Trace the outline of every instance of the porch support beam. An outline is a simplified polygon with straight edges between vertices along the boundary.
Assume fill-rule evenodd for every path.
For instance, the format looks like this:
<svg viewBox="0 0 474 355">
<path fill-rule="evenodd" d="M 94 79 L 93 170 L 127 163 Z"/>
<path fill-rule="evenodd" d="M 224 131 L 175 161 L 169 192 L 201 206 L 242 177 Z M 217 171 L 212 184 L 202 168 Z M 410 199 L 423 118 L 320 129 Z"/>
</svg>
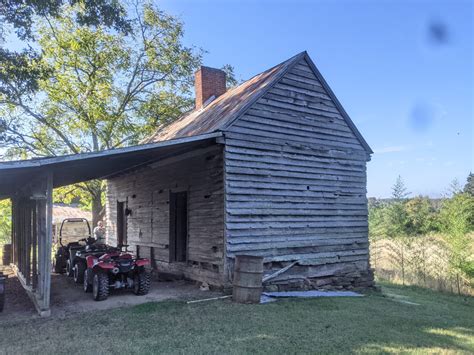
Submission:
<svg viewBox="0 0 474 355">
<path fill-rule="evenodd" d="M 40 316 L 50 316 L 51 272 L 52 234 L 52 218 L 53 202 L 52 198 L 53 186 L 53 173 L 49 173 L 34 182 L 20 195 L 13 199 L 13 247 L 15 256 L 12 267 L 19 280 L 33 302 Z"/>
</svg>

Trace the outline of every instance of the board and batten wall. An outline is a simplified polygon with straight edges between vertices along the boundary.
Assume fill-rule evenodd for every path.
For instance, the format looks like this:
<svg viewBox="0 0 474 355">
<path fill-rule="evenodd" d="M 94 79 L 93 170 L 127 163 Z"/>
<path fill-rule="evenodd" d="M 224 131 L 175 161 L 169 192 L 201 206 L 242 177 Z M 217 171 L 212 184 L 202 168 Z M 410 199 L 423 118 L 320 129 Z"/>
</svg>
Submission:
<svg viewBox="0 0 474 355">
<path fill-rule="evenodd" d="M 298 288 L 345 287 L 371 286 L 372 274 L 369 269 L 368 232 L 368 217 L 366 191 L 366 162 L 371 159 L 304 58 L 284 76 L 242 116 L 235 121 L 225 132 L 225 164 L 227 277 L 231 277 L 234 257 L 238 254 L 263 255 L 268 274 L 295 261 L 299 263 L 269 283 L 275 288 L 286 289 Z"/>
<path fill-rule="evenodd" d="M 107 244 L 116 245 L 117 201 L 126 202 L 126 207 L 132 211 L 127 218 L 127 231 L 130 250 L 135 251 L 137 245 L 141 257 L 151 258 L 153 267 L 162 272 L 178 273 L 187 278 L 218 285 L 222 285 L 224 252 L 224 219 L 223 172 L 222 145 L 214 145 L 205 149 L 205 153 L 170 164 L 163 165 L 158 162 L 137 171 L 107 180 L 107 203 L 106 212 Z M 169 202 L 170 192 L 188 191 L 188 258 L 187 262 L 169 262 Z"/>
</svg>

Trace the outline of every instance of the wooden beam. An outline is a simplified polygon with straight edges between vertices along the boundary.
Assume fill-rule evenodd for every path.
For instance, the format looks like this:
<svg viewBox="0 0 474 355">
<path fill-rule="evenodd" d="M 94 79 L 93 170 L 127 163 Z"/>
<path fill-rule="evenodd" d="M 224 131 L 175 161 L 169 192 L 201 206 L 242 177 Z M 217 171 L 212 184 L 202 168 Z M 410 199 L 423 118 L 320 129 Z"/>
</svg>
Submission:
<svg viewBox="0 0 474 355">
<path fill-rule="evenodd" d="M 215 151 L 218 152 L 220 148 L 216 145 L 212 145 L 207 147 L 193 150 L 184 152 L 182 154 L 166 158 L 163 159 L 151 164 L 150 165 L 151 168 L 163 167 L 164 166 L 182 161 L 183 160 L 192 158 L 197 156 L 201 156 L 209 152 Z"/>
<path fill-rule="evenodd" d="M 42 301 L 41 305 L 43 311 L 49 311 L 50 305 L 51 277 L 51 263 L 52 243 L 52 239 L 53 201 L 52 197 L 53 187 L 53 177 L 52 173 L 48 173 L 46 180 L 46 197 L 47 197 L 45 206 L 46 212 L 44 243 L 43 266 L 43 273 L 44 281 L 43 288 Z"/>
</svg>

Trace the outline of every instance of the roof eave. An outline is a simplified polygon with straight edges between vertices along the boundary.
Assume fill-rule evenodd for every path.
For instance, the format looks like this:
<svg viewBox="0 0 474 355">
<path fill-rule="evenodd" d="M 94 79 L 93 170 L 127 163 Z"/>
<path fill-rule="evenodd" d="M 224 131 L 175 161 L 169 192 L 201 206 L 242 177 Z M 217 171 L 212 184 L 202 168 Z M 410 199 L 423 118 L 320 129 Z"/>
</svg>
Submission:
<svg viewBox="0 0 474 355">
<path fill-rule="evenodd" d="M 222 136 L 222 132 L 218 131 L 199 135 L 186 137 L 133 146 L 108 150 L 70 155 L 38 159 L 0 162 L 0 170 L 4 170 L 22 168 L 39 167 L 57 163 L 79 160 L 87 158 L 93 158 L 107 156 L 111 156 L 138 151 L 140 151 L 162 147 L 170 146 L 214 138 Z"/>
</svg>

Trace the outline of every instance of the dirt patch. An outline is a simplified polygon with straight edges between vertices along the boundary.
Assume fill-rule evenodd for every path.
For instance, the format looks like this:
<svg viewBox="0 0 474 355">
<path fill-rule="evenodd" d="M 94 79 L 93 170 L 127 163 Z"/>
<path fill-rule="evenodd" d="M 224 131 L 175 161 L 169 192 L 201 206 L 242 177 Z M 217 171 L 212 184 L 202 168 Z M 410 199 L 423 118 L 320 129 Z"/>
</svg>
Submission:
<svg viewBox="0 0 474 355">
<path fill-rule="evenodd" d="M 107 300 L 98 302 L 93 300 L 91 293 L 84 293 L 81 285 L 76 285 L 72 278 L 66 276 L 52 273 L 51 282 L 51 311 L 52 317 L 59 318 L 63 318 L 77 313 L 110 309 L 112 308 L 127 307 L 149 302 L 156 302 L 173 299 L 176 300 L 188 300 L 215 297 L 223 294 L 215 291 L 201 291 L 198 284 L 188 281 L 183 280 L 173 281 L 153 281 L 151 287 L 149 294 L 142 296 L 137 296 L 130 290 L 113 290 Z M 5 269 L 4 273 L 8 275 L 6 286 L 6 300 L 4 312 L 0 313 L 0 321 L 22 319 L 29 317 L 37 318 L 38 316 L 34 306 L 28 295 L 10 269 Z"/>
<path fill-rule="evenodd" d="M 11 316 L 14 315 L 20 317 L 33 317 L 37 315 L 37 313 L 33 303 L 17 278 L 9 267 L 4 267 L 0 266 L 0 271 L 6 276 L 5 291 L 5 304 L 3 312 L 0 312 L 0 322 L 6 319 L 11 320 Z"/>
</svg>

